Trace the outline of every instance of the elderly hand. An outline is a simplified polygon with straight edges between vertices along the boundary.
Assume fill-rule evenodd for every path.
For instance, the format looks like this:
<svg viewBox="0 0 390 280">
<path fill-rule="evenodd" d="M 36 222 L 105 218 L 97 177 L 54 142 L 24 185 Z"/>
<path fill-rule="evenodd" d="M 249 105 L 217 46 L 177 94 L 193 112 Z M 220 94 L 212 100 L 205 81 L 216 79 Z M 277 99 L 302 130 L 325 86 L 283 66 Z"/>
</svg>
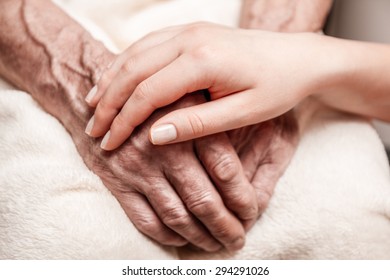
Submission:
<svg viewBox="0 0 390 280">
<path fill-rule="evenodd" d="M 243 224 L 248 228 L 253 224 L 258 215 L 258 211 L 255 190 L 246 178 L 237 155 L 226 134 L 218 134 L 194 141 L 165 146 L 153 146 L 148 140 L 148 129 L 155 119 L 169 111 L 179 108 L 197 104 L 204 101 L 202 94 L 195 94 L 186 98 L 173 106 L 164 109 L 157 112 L 134 132 L 131 138 L 119 149 L 112 153 L 96 150 L 88 157 L 87 164 L 92 163 L 91 168 L 103 181 L 116 197 L 131 220 L 140 231 L 161 243 L 167 245 L 181 246 L 189 242 L 207 251 L 214 251 L 219 249 L 221 244 L 229 250 L 238 250 L 244 245 L 245 235 Z"/>
<path fill-rule="evenodd" d="M 0 30 L 0 73 L 10 81 L 29 92 L 40 105 L 59 120 L 69 132 L 81 156 L 88 167 L 97 174 L 118 200 L 136 227 L 155 240 L 163 244 L 180 246 L 189 242 L 208 251 L 218 250 L 222 245 L 232 251 L 243 247 L 245 235 L 244 227 L 256 219 L 258 212 L 255 191 L 246 178 L 236 153 L 226 135 L 222 134 L 210 137 L 210 151 L 197 151 L 199 144 L 195 141 L 164 147 L 152 146 L 148 140 L 148 131 L 151 124 L 157 117 L 173 109 L 204 102 L 203 95 L 193 95 L 168 108 L 157 111 L 150 119 L 137 129 L 133 136 L 117 151 L 110 153 L 100 150 L 99 142 L 84 134 L 83 130 L 91 114 L 91 110 L 84 101 L 84 94 L 114 57 L 102 44 L 96 41 L 80 26 L 49 1 L 18 1 L 2 1 L 0 13 L 4 20 L 4 25 Z"/>
<path fill-rule="evenodd" d="M 227 132 L 229 137 L 238 154 L 247 177 L 256 190 L 259 215 L 264 212 L 272 196 L 275 186 L 287 167 L 295 151 L 298 143 L 299 137 L 298 125 L 293 112 L 291 111 L 280 117 L 258 124 Z"/>
<path fill-rule="evenodd" d="M 291 32 L 316 32 L 321 30 L 331 7 L 333 0 L 243 0 L 241 12 L 240 26 L 244 28 L 260 29 L 272 31 Z"/>
</svg>

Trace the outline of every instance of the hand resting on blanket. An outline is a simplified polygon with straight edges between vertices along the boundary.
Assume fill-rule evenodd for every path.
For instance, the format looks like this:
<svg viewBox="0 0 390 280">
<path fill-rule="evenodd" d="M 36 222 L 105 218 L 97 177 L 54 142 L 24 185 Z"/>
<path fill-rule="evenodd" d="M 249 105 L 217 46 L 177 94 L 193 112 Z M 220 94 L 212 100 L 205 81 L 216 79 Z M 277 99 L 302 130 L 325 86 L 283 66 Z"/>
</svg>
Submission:
<svg viewBox="0 0 390 280">
<path fill-rule="evenodd" d="M 59 120 L 70 133 L 79 152 L 88 167 L 98 175 L 118 200 L 129 217 L 139 230 L 162 244 L 180 246 L 189 242 L 205 250 L 214 251 L 220 248 L 221 244 L 228 249 L 237 250 L 243 246 L 245 234 L 266 206 L 277 180 L 286 167 L 295 148 L 297 131 L 294 117 L 288 114 L 282 118 L 229 133 L 216 135 L 190 142 L 164 147 L 153 147 L 146 138 L 150 121 L 164 111 L 187 105 L 202 102 L 202 95 L 196 94 L 156 113 L 117 151 L 110 153 L 100 150 L 98 141 L 88 137 L 82 132 L 92 112 L 84 101 L 85 95 L 114 56 L 95 40 L 80 26 L 48 1 L 1 1 L 1 17 L 5 23 L 0 32 L 0 74 L 17 86 L 29 92 L 40 105 Z M 252 135 L 262 135 L 258 139 Z"/>
</svg>

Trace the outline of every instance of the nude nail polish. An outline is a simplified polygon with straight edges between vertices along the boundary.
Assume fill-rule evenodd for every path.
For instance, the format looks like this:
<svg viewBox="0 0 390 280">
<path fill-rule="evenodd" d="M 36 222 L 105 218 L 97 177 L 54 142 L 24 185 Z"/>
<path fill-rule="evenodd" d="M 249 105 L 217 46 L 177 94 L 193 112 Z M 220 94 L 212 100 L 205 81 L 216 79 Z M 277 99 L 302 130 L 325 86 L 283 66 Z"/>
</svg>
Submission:
<svg viewBox="0 0 390 280">
<path fill-rule="evenodd" d="M 90 103 L 93 99 L 95 96 L 97 92 L 97 86 L 95 85 L 89 92 L 86 97 L 85 100 L 88 103 Z"/>
<path fill-rule="evenodd" d="M 110 131 L 108 131 L 103 138 L 100 146 L 102 149 L 106 150 L 106 147 L 110 137 L 110 133 L 111 135 Z"/>
<path fill-rule="evenodd" d="M 94 116 L 92 116 L 92 117 L 89 121 L 85 130 L 85 133 L 89 135 L 90 135 L 94 125 Z"/>
<path fill-rule="evenodd" d="M 168 124 L 164 125 L 161 125 L 151 129 L 151 135 L 150 133 L 151 142 L 156 145 L 165 144 L 170 142 L 176 139 L 177 137 L 177 131 L 174 125 L 172 124 Z"/>
</svg>

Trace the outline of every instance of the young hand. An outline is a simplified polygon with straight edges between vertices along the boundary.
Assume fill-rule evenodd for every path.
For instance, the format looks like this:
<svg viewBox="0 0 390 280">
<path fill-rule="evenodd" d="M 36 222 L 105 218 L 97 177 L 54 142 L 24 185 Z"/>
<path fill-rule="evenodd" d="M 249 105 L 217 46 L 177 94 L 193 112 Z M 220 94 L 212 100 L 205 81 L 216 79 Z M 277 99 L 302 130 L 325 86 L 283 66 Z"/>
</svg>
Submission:
<svg viewBox="0 0 390 280">
<path fill-rule="evenodd" d="M 162 144 L 178 142 L 261 122 L 285 113 L 320 86 L 326 64 L 326 60 L 321 57 L 321 36 L 303 33 L 299 34 L 285 34 L 251 30 L 235 29 L 207 23 L 198 23 L 182 26 L 172 27 L 149 35 L 133 45 L 117 58 L 110 69 L 105 72 L 97 85 L 87 99 L 91 106 L 97 105 L 94 117 L 87 129 L 88 134 L 95 137 L 106 135 L 102 142 L 102 149 L 111 150 L 119 147 L 139 124 L 143 123 L 154 110 L 172 103 L 188 93 L 201 89 L 208 89 L 212 101 L 207 103 L 171 112 L 155 122 L 151 128 L 150 139 L 154 144 Z"/>
</svg>

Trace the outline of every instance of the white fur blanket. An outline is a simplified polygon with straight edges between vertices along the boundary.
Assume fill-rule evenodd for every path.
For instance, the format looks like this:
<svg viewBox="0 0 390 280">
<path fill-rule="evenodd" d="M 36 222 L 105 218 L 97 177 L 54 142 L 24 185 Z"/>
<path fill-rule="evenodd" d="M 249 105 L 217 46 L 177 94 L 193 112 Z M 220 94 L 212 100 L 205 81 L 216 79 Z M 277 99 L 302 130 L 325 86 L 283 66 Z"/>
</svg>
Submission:
<svg viewBox="0 0 390 280">
<path fill-rule="evenodd" d="M 245 248 L 234 254 L 223 252 L 216 254 L 193 252 L 161 247 L 139 233 L 128 219 L 116 200 L 93 173 L 87 169 L 77 152 L 70 137 L 58 121 L 41 110 L 28 94 L 16 90 L 0 80 L 0 259 L 176 259 L 180 258 L 201 259 L 217 258 L 266 259 L 390 259 L 390 182 L 389 169 L 383 147 L 374 129 L 366 120 L 327 109 L 309 100 L 298 109 L 302 137 L 297 151 L 288 169 L 279 182 L 269 207 L 253 229 L 249 232 Z M 69 11 L 77 11 L 78 15 L 98 24 L 113 40 L 121 48 L 147 31 L 167 25 L 200 19 L 234 25 L 238 17 L 239 0 L 224 0 L 212 1 L 200 0 L 130 1 L 126 0 L 106 1 L 61 1 Z"/>
</svg>

